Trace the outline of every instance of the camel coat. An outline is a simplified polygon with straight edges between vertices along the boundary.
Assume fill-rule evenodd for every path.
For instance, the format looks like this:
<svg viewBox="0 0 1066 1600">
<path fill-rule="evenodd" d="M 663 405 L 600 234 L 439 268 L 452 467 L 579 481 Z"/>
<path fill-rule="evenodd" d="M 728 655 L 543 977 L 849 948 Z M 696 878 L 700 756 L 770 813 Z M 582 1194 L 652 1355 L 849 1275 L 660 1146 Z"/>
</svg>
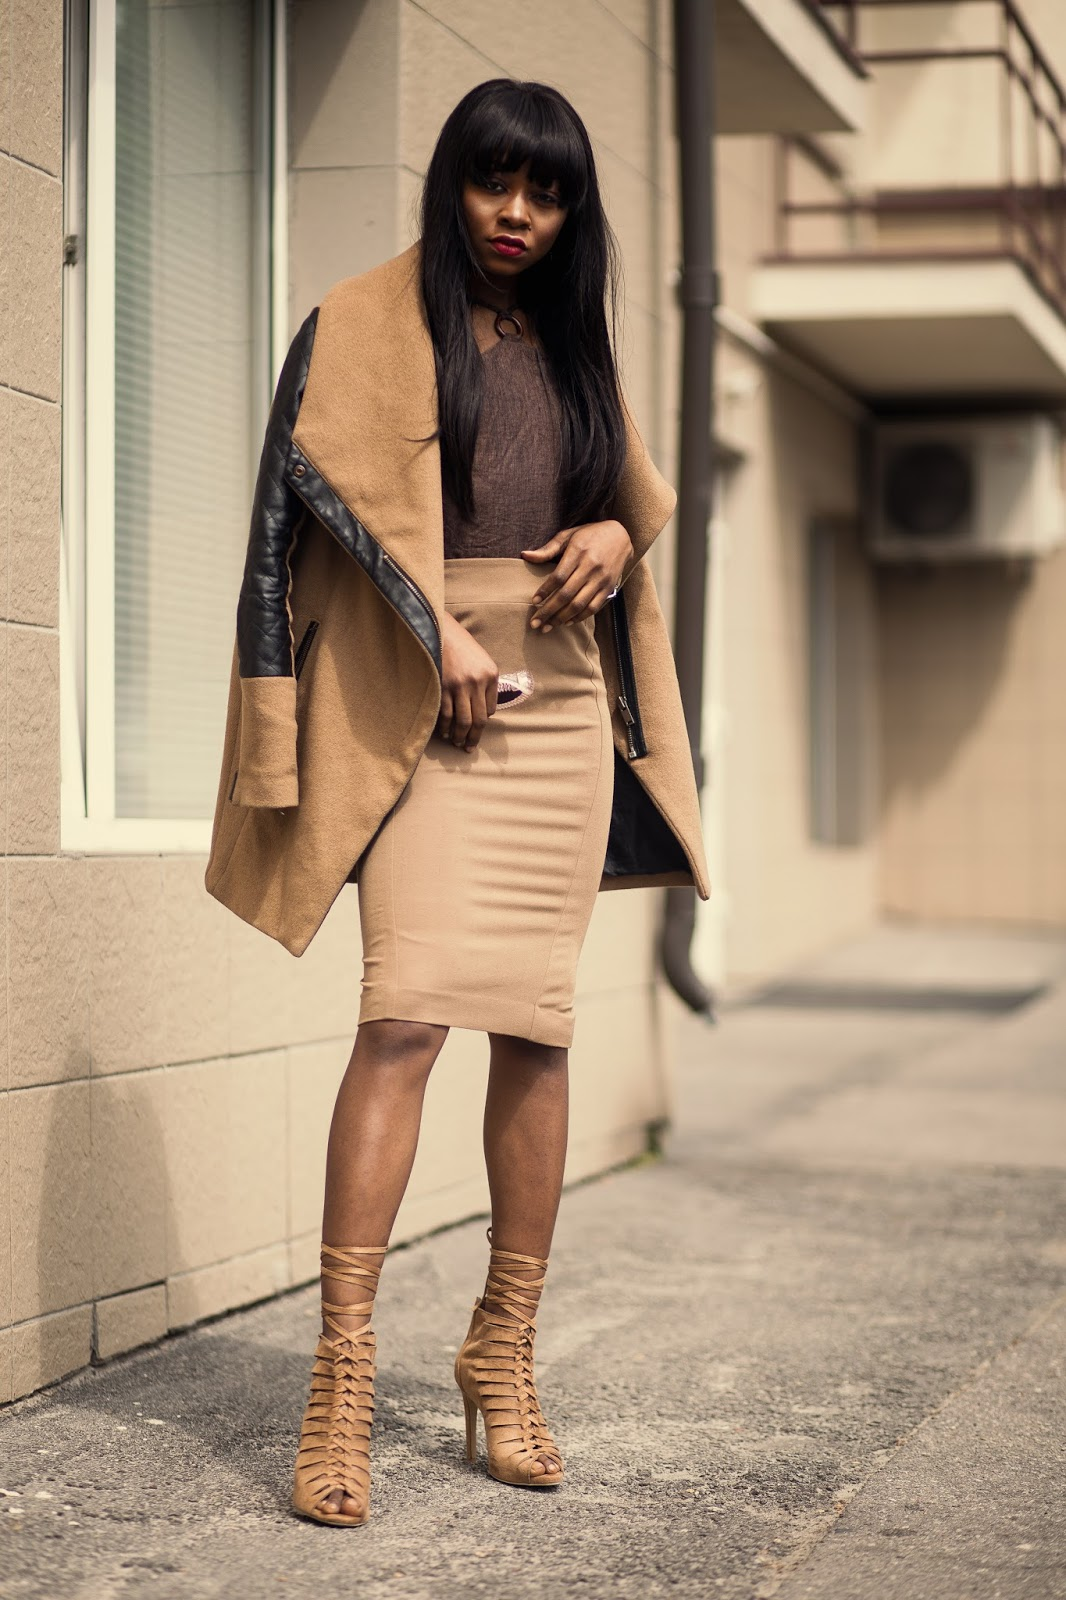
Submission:
<svg viewBox="0 0 1066 1600">
<path fill-rule="evenodd" d="M 298 956 L 304 952 L 345 882 L 356 878 L 361 856 L 406 785 L 437 722 L 440 700 L 440 634 L 444 590 L 442 489 L 433 350 L 419 287 L 419 244 L 391 260 L 332 288 L 292 342 L 272 408 L 256 492 L 237 624 L 220 779 L 205 883 L 210 894 Z M 670 642 L 645 554 L 673 511 L 676 496 L 655 468 L 627 413 L 627 456 L 613 511 L 630 535 L 635 552 L 623 580 L 646 755 L 628 759 L 625 723 L 615 708 L 616 779 L 612 834 L 601 887 L 688 882 L 706 899 L 708 890 L 698 801 Z M 609 702 L 618 707 L 618 660 L 603 612 L 596 624 Z"/>
</svg>

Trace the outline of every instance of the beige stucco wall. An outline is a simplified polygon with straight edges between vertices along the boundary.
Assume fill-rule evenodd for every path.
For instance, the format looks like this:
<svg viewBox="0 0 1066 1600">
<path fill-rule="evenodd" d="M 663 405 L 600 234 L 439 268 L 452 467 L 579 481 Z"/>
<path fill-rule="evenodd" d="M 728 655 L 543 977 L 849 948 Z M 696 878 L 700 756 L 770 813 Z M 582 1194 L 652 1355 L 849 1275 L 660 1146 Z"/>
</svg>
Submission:
<svg viewBox="0 0 1066 1600">
<path fill-rule="evenodd" d="M 354 889 L 346 889 L 306 956 L 297 961 L 221 909 L 202 889 L 203 857 L 64 855 L 60 843 L 58 630 L 62 4 L 16 5 L 0 0 L 0 549 L 3 553 L 0 716 L 4 982 L 0 986 L 0 1401 L 197 1319 L 307 1280 L 316 1269 L 325 1142 L 333 1097 L 354 1036 L 361 965 Z M 501 70 L 544 76 L 569 91 L 588 119 L 627 258 L 630 389 L 652 442 L 667 429 L 657 412 L 662 273 L 656 254 L 659 72 L 643 32 L 651 7 L 553 4 L 507 14 L 488 4 L 422 6 L 379 0 L 356 6 L 297 0 L 291 15 L 290 305 L 295 323 L 332 280 L 391 255 L 412 237 L 412 201 L 439 122 L 466 87 Z M 659 897 L 646 891 L 611 896 L 598 909 L 581 964 L 569 1176 L 576 1178 L 640 1151 L 668 1104 L 667 1061 L 651 950 Z M 453 1034 L 429 1090 L 421 1152 L 395 1237 L 402 1238 L 484 1207 L 479 1116 L 488 1046 L 479 1035 Z"/>
<path fill-rule="evenodd" d="M 887 570 L 878 576 L 883 804 L 881 895 L 886 909 L 903 915 L 1061 926 L 1066 922 L 1066 637 L 1066 553 L 1060 552 L 1028 569 L 995 562 L 918 574 Z M 1024 0 L 1022 10 L 1053 69 L 1066 74 L 1066 13 L 1058 0 Z"/>
<path fill-rule="evenodd" d="M 861 708 L 851 752 L 859 784 L 872 795 L 876 770 L 876 697 L 872 583 L 858 537 L 858 409 L 799 363 L 778 363 L 769 341 L 744 338 L 753 272 L 773 246 L 774 142 L 767 138 L 727 138 L 717 148 L 718 245 L 723 304 L 740 334 L 720 329 L 716 377 L 716 427 L 729 456 L 720 465 L 708 595 L 708 644 L 705 661 L 703 745 L 709 769 L 704 804 L 715 894 L 698 913 L 696 952 L 704 972 L 728 991 L 756 984 L 867 921 L 877 912 L 877 840 L 872 805 L 865 805 L 861 836 L 841 846 L 814 841 L 808 797 L 810 785 L 807 539 L 814 518 L 837 527 L 837 581 L 847 612 L 852 648 L 841 668 L 854 674 L 853 701 Z"/>
<path fill-rule="evenodd" d="M 918 574 L 890 571 L 879 578 L 884 798 L 881 895 L 888 910 L 912 916 L 1054 925 L 1066 925 L 1066 629 L 1066 553 L 1059 552 L 1027 573 L 995 564 Z"/>
</svg>

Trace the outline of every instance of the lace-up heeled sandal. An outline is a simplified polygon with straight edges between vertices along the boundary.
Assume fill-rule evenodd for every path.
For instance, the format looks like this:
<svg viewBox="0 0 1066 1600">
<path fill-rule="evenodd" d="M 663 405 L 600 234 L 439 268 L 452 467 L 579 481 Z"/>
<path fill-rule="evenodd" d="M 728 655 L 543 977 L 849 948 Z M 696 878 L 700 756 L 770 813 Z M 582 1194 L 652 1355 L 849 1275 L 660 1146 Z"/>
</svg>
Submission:
<svg viewBox="0 0 1066 1600">
<path fill-rule="evenodd" d="M 490 1476 L 501 1482 L 522 1487 L 549 1488 L 563 1481 L 563 1463 L 540 1407 L 534 1377 L 533 1354 L 536 1308 L 548 1265 L 547 1261 L 492 1248 L 485 1293 L 475 1304 L 469 1331 L 455 1361 L 455 1379 L 463 1396 L 466 1422 L 466 1456 L 471 1463 L 477 1461 L 477 1418 L 480 1411 L 484 1423 Z M 513 1277 L 507 1268 L 540 1269 L 538 1278 Z M 493 1304 L 512 1314 L 516 1321 L 495 1312 Z M 545 1464 L 555 1462 L 555 1471 Z"/>
<path fill-rule="evenodd" d="M 353 1333 L 336 1321 L 330 1313 L 358 1316 L 373 1312 L 373 1297 L 360 1304 L 336 1304 L 322 1300 L 324 1319 L 330 1332 L 320 1334 L 311 1379 L 310 1396 L 303 1419 L 295 1465 L 292 1507 L 297 1514 L 331 1526 L 358 1527 L 369 1519 L 370 1464 L 369 1445 L 373 1414 L 376 1341 L 369 1324 Z M 376 1289 L 381 1267 L 364 1264 L 358 1257 L 384 1256 L 388 1247 L 334 1247 L 321 1244 L 322 1277 Z M 329 1505 L 330 1497 L 338 1493 L 360 1505 L 359 1514 L 344 1514 Z"/>
</svg>

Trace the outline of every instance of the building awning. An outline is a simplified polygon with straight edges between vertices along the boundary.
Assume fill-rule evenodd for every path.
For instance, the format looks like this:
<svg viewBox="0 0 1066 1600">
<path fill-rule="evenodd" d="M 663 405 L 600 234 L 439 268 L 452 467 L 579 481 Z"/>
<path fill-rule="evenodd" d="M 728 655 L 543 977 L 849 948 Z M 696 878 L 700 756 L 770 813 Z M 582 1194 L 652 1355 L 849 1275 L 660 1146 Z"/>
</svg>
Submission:
<svg viewBox="0 0 1066 1600">
<path fill-rule="evenodd" d="M 857 130 L 863 126 L 866 96 L 866 74 L 861 62 L 818 7 L 807 0 L 718 0 L 715 10 L 715 62 L 714 81 L 716 130 L 721 134 L 758 134 Z"/>
<path fill-rule="evenodd" d="M 761 267 L 754 277 L 752 314 L 773 336 L 857 394 L 871 400 L 909 397 L 1066 402 L 1066 323 L 1018 261 L 1000 256 L 940 261 L 833 260 L 771 263 Z"/>
</svg>

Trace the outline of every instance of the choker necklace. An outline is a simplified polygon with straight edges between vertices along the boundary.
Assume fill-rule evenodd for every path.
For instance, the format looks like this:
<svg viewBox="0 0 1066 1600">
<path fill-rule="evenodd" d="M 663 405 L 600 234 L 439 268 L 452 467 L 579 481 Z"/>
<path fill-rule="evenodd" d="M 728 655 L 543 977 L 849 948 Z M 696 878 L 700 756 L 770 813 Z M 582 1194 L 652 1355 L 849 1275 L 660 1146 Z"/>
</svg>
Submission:
<svg viewBox="0 0 1066 1600">
<path fill-rule="evenodd" d="M 512 310 L 500 309 L 480 300 L 474 300 L 473 304 L 495 312 L 494 328 L 500 338 L 523 339 L 525 331 L 521 322 Z M 511 325 L 515 331 L 510 333 L 504 331 L 507 324 Z"/>
</svg>

